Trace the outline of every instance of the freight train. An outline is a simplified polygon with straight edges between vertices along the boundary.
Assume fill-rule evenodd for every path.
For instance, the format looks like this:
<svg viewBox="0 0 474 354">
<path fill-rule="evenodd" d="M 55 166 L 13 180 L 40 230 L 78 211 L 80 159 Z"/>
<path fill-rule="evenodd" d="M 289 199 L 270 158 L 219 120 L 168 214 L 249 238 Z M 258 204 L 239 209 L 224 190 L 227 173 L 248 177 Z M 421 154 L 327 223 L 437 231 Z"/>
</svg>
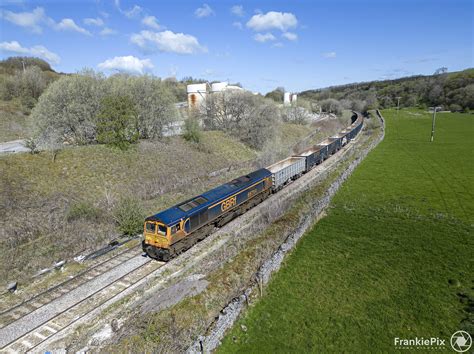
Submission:
<svg viewBox="0 0 474 354">
<path fill-rule="evenodd" d="M 352 119 L 352 124 L 338 134 L 328 138 L 322 142 L 300 153 L 287 158 L 266 168 L 262 168 L 217 187 L 149 217 L 145 218 L 142 247 L 147 256 L 163 261 L 167 261 L 188 249 L 214 231 L 216 227 L 221 227 L 236 217 L 244 213 L 304 174 L 334 154 L 356 137 L 363 125 L 363 117 L 359 114 L 355 114 Z"/>
</svg>

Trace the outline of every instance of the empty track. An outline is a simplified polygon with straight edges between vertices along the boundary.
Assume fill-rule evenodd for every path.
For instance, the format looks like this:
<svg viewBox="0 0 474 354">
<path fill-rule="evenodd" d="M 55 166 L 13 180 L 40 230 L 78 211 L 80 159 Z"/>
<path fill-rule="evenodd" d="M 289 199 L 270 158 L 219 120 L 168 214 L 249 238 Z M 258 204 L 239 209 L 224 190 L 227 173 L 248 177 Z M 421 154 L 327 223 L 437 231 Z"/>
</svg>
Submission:
<svg viewBox="0 0 474 354">
<path fill-rule="evenodd" d="M 165 263 L 153 261 L 149 258 L 143 257 L 141 253 L 123 262 L 85 282 L 71 290 L 64 290 L 64 294 L 28 313 L 0 329 L 0 350 L 10 352 L 24 352 L 33 350 L 42 343 L 67 328 L 102 304 L 112 299 L 160 267 Z"/>
</svg>

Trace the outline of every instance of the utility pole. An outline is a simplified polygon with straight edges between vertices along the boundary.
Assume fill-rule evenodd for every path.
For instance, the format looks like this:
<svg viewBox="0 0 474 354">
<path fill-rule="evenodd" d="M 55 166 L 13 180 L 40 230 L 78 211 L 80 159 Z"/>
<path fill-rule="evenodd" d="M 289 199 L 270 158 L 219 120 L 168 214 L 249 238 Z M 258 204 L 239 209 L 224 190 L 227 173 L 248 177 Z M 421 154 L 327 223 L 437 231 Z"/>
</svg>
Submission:
<svg viewBox="0 0 474 354">
<path fill-rule="evenodd" d="M 434 140 L 435 124 L 436 114 L 437 110 L 441 108 L 442 107 L 430 107 L 430 109 L 433 109 L 432 127 L 431 133 L 431 137 L 430 141 L 433 142 Z"/>
<path fill-rule="evenodd" d="M 397 98 L 397 117 L 398 115 L 399 109 L 399 105 L 401 97 L 399 96 L 395 97 Z"/>
</svg>

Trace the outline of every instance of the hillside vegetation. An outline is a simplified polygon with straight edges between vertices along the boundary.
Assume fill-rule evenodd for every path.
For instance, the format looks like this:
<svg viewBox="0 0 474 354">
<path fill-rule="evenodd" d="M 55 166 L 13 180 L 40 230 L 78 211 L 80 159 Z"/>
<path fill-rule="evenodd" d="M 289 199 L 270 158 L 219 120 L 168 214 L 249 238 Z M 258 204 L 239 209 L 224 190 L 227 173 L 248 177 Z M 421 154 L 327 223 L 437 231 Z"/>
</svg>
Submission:
<svg viewBox="0 0 474 354">
<path fill-rule="evenodd" d="M 327 214 L 300 242 L 270 283 L 264 297 L 238 322 L 224 340 L 219 352 L 332 352 L 347 349 L 357 352 L 395 352 L 394 338 L 439 337 L 446 340 L 446 350 L 450 349 L 448 340 L 454 332 L 460 329 L 473 333 L 473 312 L 474 294 L 472 283 L 474 276 L 472 226 L 474 222 L 474 158 L 472 154 L 472 136 L 474 132 L 471 116 L 463 114 L 442 113 L 438 115 L 435 141 L 430 143 L 431 116 L 419 110 L 402 110 L 398 116 L 395 110 L 385 110 L 384 114 L 387 123 L 385 140 L 367 157 L 336 195 Z"/>
<path fill-rule="evenodd" d="M 397 98 L 400 97 L 400 107 L 410 107 L 417 106 L 421 108 L 426 108 L 430 106 L 441 106 L 445 110 L 450 110 L 454 112 L 474 110 L 474 68 L 458 72 L 448 73 L 443 68 L 437 74 L 429 76 L 414 76 L 391 80 L 376 81 L 357 83 L 301 92 L 298 96 L 306 99 L 319 102 L 324 106 L 339 104 L 343 107 L 362 111 L 379 108 L 387 108 L 396 107 L 398 102 Z"/>
<path fill-rule="evenodd" d="M 36 104 L 40 96 L 49 84 L 58 79 L 61 76 L 53 70 L 48 63 L 41 59 L 28 57 L 12 57 L 7 59 L 0 61 L 0 142 L 27 138 L 29 134 L 30 121 L 29 116 L 31 110 Z"/>
</svg>

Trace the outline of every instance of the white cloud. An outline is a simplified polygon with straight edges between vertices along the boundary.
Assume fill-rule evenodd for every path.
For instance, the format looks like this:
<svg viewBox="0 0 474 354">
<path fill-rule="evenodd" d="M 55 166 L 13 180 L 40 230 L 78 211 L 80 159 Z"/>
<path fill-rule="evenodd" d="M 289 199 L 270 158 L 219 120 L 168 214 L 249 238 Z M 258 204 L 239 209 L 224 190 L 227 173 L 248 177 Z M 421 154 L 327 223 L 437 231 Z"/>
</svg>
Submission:
<svg viewBox="0 0 474 354">
<path fill-rule="evenodd" d="M 62 19 L 59 23 L 55 25 L 56 30 L 73 31 L 87 35 L 91 35 L 91 33 L 85 29 L 77 25 L 73 20 L 69 18 L 64 18 L 66 19 Z"/>
<path fill-rule="evenodd" d="M 133 56 L 123 56 L 119 57 L 116 57 L 109 59 L 101 63 L 97 67 L 103 70 L 120 71 L 142 74 L 144 72 L 154 67 L 150 60 L 151 59 L 143 59 L 143 60 Z"/>
<path fill-rule="evenodd" d="M 243 26 L 241 22 L 237 21 L 235 23 L 234 21 L 232 25 L 237 28 L 241 30 L 243 29 Z"/>
<path fill-rule="evenodd" d="M 84 24 L 91 26 L 96 26 L 100 27 L 104 25 L 104 21 L 100 18 L 86 18 L 83 20 Z"/>
<path fill-rule="evenodd" d="M 107 27 L 105 27 L 98 33 L 102 36 L 114 35 L 117 34 L 117 31 L 114 30 Z"/>
<path fill-rule="evenodd" d="M 282 37 L 286 38 L 288 40 L 292 41 L 296 41 L 298 39 L 298 35 L 295 33 L 290 32 L 286 32 L 282 34 Z"/>
<path fill-rule="evenodd" d="M 43 8 L 37 7 L 31 12 L 22 12 L 16 13 L 9 11 L 2 11 L 0 16 L 6 20 L 16 25 L 27 28 L 35 33 L 41 33 L 42 29 L 41 24 L 45 23 L 48 20 L 46 16 Z"/>
<path fill-rule="evenodd" d="M 192 54 L 200 52 L 206 52 L 207 50 L 205 47 L 201 46 L 197 38 L 191 35 L 182 33 L 175 33 L 168 30 L 160 32 L 145 31 L 131 35 L 131 42 L 135 44 L 143 50 L 148 51 L 148 52 L 158 50 L 164 52 L 169 52 L 181 54 Z"/>
<path fill-rule="evenodd" d="M 155 16 L 145 16 L 142 20 L 142 24 L 156 30 L 158 30 L 162 27 L 158 24 L 158 22 Z"/>
<path fill-rule="evenodd" d="M 16 13 L 9 11 L 4 11 L 0 12 L 0 17 L 16 25 L 30 29 L 33 33 L 42 33 L 42 25 L 45 24 L 57 30 L 65 30 L 74 31 L 91 36 L 91 33 L 85 29 L 79 26 L 71 18 L 64 18 L 58 24 L 52 19 L 46 16 L 44 9 L 40 7 L 36 7 L 32 12 L 26 12 Z M 86 19 L 83 21 L 87 24 L 92 24 L 91 20 L 97 25 L 104 22 L 99 18 L 95 19 Z"/>
<path fill-rule="evenodd" d="M 272 41 L 276 39 L 274 35 L 270 33 L 260 34 L 262 33 L 256 33 L 253 38 L 257 41 L 263 43 L 268 41 Z"/>
<path fill-rule="evenodd" d="M 126 17 L 131 18 L 135 18 L 139 16 L 143 10 L 140 6 L 136 5 L 134 5 L 130 10 L 124 11 L 122 12 L 124 13 Z"/>
<path fill-rule="evenodd" d="M 203 4 L 203 6 L 195 10 L 195 16 L 198 18 L 202 18 L 207 17 L 213 15 L 215 15 L 215 13 L 211 7 L 207 4 Z"/>
<path fill-rule="evenodd" d="M 22 47 L 19 42 L 15 41 L 9 42 L 0 42 L 0 50 L 6 52 L 17 54 L 25 55 L 29 55 L 42 58 L 53 64 L 58 64 L 60 61 L 60 57 L 43 46 L 40 45 L 34 46 L 30 48 Z"/>
<path fill-rule="evenodd" d="M 248 27 L 256 31 L 261 31 L 274 29 L 278 29 L 285 32 L 288 28 L 292 28 L 297 26 L 298 22 L 296 16 L 291 13 L 286 13 L 271 11 L 264 14 L 257 14 L 253 16 L 247 23 L 247 27 Z"/>
<path fill-rule="evenodd" d="M 333 52 L 326 52 L 322 54 L 324 58 L 336 58 L 336 52 L 332 51 Z"/>
<path fill-rule="evenodd" d="M 137 5 L 135 5 L 131 8 L 132 9 L 126 10 L 121 9 L 120 2 L 120 0 L 114 0 L 115 6 L 116 6 L 120 13 L 124 14 L 126 17 L 131 18 L 135 18 L 139 16 L 142 12 L 143 10 L 144 9 Z"/>
<path fill-rule="evenodd" d="M 271 46 L 273 47 L 280 48 L 284 46 L 283 43 L 279 42 L 275 43 Z"/>
<path fill-rule="evenodd" d="M 235 5 L 231 7 L 231 13 L 239 17 L 243 17 L 245 14 L 244 10 L 242 5 Z"/>
</svg>

